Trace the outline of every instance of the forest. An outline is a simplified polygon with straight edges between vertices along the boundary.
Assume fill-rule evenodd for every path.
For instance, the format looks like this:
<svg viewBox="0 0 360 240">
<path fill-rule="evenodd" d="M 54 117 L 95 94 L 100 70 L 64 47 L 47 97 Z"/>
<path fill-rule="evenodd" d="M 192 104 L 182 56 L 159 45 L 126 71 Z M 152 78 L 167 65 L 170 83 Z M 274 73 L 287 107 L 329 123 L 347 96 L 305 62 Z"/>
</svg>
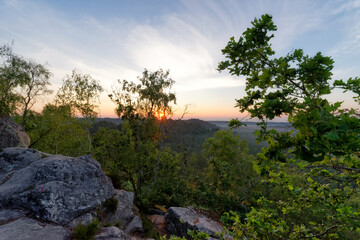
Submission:
<svg viewBox="0 0 360 240">
<path fill-rule="evenodd" d="M 236 100 L 236 107 L 241 112 L 247 112 L 255 122 L 245 123 L 238 119 L 231 120 L 227 126 L 218 122 L 207 122 L 195 119 L 184 120 L 186 109 L 180 118 L 174 118 L 173 107 L 176 102 L 176 96 L 173 90 L 175 82 L 170 76 L 170 71 L 160 69 L 154 72 L 144 69 L 136 81 L 119 80 L 109 97 L 116 105 L 115 112 L 119 119 L 114 122 L 98 119 L 100 93 L 105 91 L 98 80 L 75 69 L 63 78 L 62 86 L 55 92 L 55 97 L 38 112 L 32 109 L 38 97 L 52 94 L 50 87 L 51 73 L 45 65 L 27 59 L 13 52 L 11 45 L 0 46 L 0 117 L 10 118 L 23 126 L 31 141 L 30 147 L 46 153 L 78 156 L 90 154 L 100 163 L 102 168 L 117 189 L 124 189 L 134 193 L 136 205 L 142 214 L 156 204 L 164 207 L 179 206 L 193 206 L 216 213 L 230 236 L 237 239 L 360 239 L 360 114 L 358 109 L 343 109 L 341 95 L 338 102 L 332 103 L 325 97 L 337 88 L 345 94 L 352 92 L 356 103 L 360 102 L 360 78 L 356 77 L 345 80 L 332 80 L 333 59 L 319 52 L 312 56 L 306 55 L 305 50 L 296 49 L 283 56 L 278 56 L 270 44 L 277 27 L 269 14 L 253 19 L 252 24 L 239 38 L 232 37 L 222 50 L 223 60 L 218 65 L 218 70 L 227 72 L 235 78 L 242 76 L 246 77 L 246 95 Z M 274 127 L 269 120 L 287 115 L 288 121 L 283 127 Z M 193 239 L 203 239 L 201 233 Z"/>
</svg>

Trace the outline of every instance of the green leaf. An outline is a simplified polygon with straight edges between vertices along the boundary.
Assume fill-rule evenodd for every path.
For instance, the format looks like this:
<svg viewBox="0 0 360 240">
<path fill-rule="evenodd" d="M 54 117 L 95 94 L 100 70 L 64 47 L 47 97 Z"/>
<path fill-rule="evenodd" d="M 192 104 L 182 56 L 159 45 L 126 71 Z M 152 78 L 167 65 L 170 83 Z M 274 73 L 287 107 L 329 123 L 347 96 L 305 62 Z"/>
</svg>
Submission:
<svg viewBox="0 0 360 240">
<path fill-rule="evenodd" d="M 338 134 L 337 134 L 332 131 L 324 135 L 326 137 L 330 140 L 334 140 L 334 141 L 339 139 L 339 138 Z"/>
</svg>

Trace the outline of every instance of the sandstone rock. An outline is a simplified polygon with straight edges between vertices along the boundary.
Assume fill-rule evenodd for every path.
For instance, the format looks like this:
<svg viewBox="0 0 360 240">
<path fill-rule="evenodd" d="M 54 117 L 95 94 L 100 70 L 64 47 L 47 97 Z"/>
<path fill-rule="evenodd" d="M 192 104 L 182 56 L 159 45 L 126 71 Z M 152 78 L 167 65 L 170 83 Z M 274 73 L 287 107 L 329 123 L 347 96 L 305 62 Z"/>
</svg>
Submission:
<svg viewBox="0 0 360 240">
<path fill-rule="evenodd" d="M 60 224 L 66 224 L 76 217 L 95 208 L 100 205 L 114 194 L 114 189 L 110 180 L 101 169 L 99 163 L 88 156 L 84 156 L 76 158 L 57 155 L 53 155 L 43 158 L 42 153 L 32 149 L 20 149 L 13 148 L 7 149 L 0 153 L 0 166 L 6 166 L 1 169 L 0 194 L 0 208 L 17 208 L 31 210 L 38 218 Z"/>
<path fill-rule="evenodd" d="M 168 233 L 180 236 L 188 237 L 187 230 L 194 230 L 203 232 L 208 234 L 213 237 L 216 237 L 216 234 L 222 232 L 223 230 L 222 226 L 218 223 L 212 220 L 197 212 L 194 208 L 190 207 L 186 208 L 176 207 L 171 207 L 167 216 L 166 214 L 167 229 Z"/>
<path fill-rule="evenodd" d="M 25 132 L 22 126 L 21 126 L 9 119 L 5 118 L 0 118 L 0 151 L 8 147 L 18 147 L 27 148 L 30 144 L 30 139 L 28 135 Z"/>
<path fill-rule="evenodd" d="M 2 225 L 18 219 L 25 216 L 27 212 L 26 211 L 14 210 L 7 209 L 4 209 L 0 210 L 0 225 Z"/>
<path fill-rule="evenodd" d="M 161 232 L 164 236 L 167 232 L 166 229 L 167 227 L 166 220 L 164 215 L 147 215 L 146 217 L 153 223 L 157 231 Z"/>
<path fill-rule="evenodd" d="M 139 233 L 137 232 L 142 232 L 142 221 L 139 216 L 137 216 L 135 215 L 128 223 L 125 228 L 125 233 L 130 234 Z"/>
<path fill-rule="evenodd" d="M 0 152 L 0 178 L 1 176 L 2 175 L 9 174 L 26 167 L 32 163 L 40 159 L 42 156 L 41 152 L 38 151 L 33 149 L 27 149 L 11 147 L 12 148 L 7 148 Z M 4 181 L 0 180 L 0 184 Z"/>
<path fill-rule="evenodd" d="M 115 190 L 115 194 L 114 198 L 118 200 L 118 202 L 117 209 L 115 213 L 110 213 L 105 217 L 104 222 L 107 223 L 111 224 L 115 224 L 119 222 L 121 223 L 121 227 L 126 233 L 131 234 L 133 233 L 142 231 L 142 222 L 140 218 L 134 214 L 135 209 L 134 208 L 133 202 L 134 198 L 134 193 L 125 191 L 123 190 Z"/>
<path fill-rule="evenodd" d="M 86 213 L 85 213 L 77 217 L 71 221 L 68 225 L 71 229 L 75 229 L 79 224 L 84 225 L 88 225 L 94 221 L 94 220 L 98 218 L 98 217 L 95 211 L 91 211 Z"/>
<path fill-rule="evenodd" d="M 60 226 L 55 226 L 48 224 L 41 223 L 35 220 L 28 218 L 23 217 L 17 220 L 8 224 L 2 225 L 0 227 L 0 238 L 3 240 L 50 240 L 48 239 L 55 240 L 70 240 L 72 235 L 71 231 Z"/>
<path fill-rule="evenodd" d="M 101 228 L 100 232 L 94 237 L 94 240 L 130 240 L 131 238 L 121 230 L 119 228 L 112 226 L 114 227 L 107 227 Z"/>
</svg>

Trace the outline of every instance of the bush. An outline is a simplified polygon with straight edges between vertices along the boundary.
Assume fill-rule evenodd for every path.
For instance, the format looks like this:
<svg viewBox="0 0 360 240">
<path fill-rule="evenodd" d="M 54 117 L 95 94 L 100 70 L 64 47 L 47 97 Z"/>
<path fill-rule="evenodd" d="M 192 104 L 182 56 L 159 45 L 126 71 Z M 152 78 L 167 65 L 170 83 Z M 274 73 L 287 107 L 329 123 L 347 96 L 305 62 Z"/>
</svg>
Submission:
<svg viewBox="0 0 360 240">
<path fill-rule="evenodd" d="M 88 225 L 86 226 L 87 225 L 78 224 L 76 228 L 74 229 L 73 234 L 73 240 L 92 240 L 97 232 L 100 230 L 99 223 L 100 222 L 96 219 Z"/>
<path fill-rule="evenodd" d="M 118 204 L 118 200 L 114 198 L 109 198 L 111 199 L 107 199 L 103 204 L 103 208 L 104 207 L 106 212 L 109 213 L 115 213 L 117 209 Z"/>
</svg>

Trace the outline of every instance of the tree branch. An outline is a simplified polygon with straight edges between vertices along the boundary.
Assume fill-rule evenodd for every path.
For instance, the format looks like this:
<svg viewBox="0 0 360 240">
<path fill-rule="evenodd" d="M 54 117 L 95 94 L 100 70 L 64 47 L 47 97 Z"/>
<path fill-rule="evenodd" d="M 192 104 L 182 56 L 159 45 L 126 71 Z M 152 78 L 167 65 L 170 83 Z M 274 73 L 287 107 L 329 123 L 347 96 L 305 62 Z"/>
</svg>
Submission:
<svg viewBox="0 0 360 240">
<path fill-rule="evenodd" d="M 315 238 L 320 237 L 326 234 L 331 230 L 339 227 L 337 226 L 333 226 L 329 228 L 328 228 L 323 232 L 319 234 L 305 237 L 302 237 L 306 239 L 311 238 Z"/>
</svg>

